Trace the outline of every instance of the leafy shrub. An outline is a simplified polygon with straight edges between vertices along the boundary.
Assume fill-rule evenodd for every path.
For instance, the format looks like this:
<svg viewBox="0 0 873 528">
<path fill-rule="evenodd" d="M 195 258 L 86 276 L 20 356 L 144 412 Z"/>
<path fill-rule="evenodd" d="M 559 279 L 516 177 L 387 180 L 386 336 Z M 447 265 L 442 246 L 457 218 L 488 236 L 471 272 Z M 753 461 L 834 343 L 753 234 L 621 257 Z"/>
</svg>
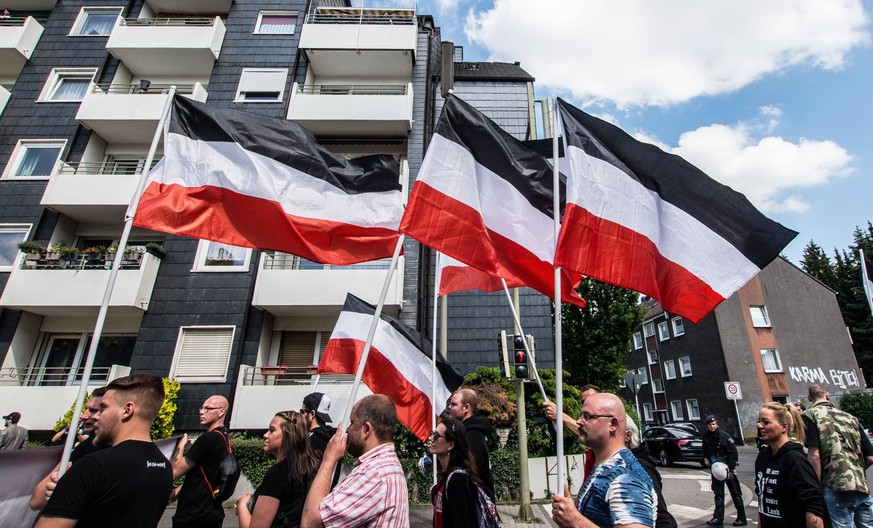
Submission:
<svg viewBox="0 0 873 528">
<path fill-rule="evenodd" d="M 175 401 L 180 389 L 180 383 L 176 380 L 171 380 L 168 378 L 163 378 L 163 382 L 165 393 L 165 398 L 163 403 L 151 428 L 151 436 L 153 440 L 157 440 L 169 438 L 173 435 L 174 429 L 174 417 L 177 407 Z"/>
<path fill-rule="evenodd" d="M 69 410 L 61 417 L 57 421 L 53 429 L 56 432 L 58 432 L 65 428 L 71 423 L 73 411 L 75 407 L 75 399 L 71 404 Z M 84 401 L 81 412 L 84 413 L 86 409 L 86 404 L 89 398 L 89 393 L 86 392 Z"/>
<path fill-rule="evenodd" d="M 857 391 L 843 395 L 839 403 L 839 408 L 853 415 L 866 427 L 873 427 L 873 393 L 868 393 Z"/>
<path fill-rule="evenodd" d="M 256 487 L 260 484 L 266 471 L 275 463 L 275 458 L 265 453 L 263 449 L 264 443 L 262 438 L 253 438 L 242 435 L 230 435 L 230 441 L 233 453 L 240 465 L 242 472 L 253 486 Z"/>
</svg>

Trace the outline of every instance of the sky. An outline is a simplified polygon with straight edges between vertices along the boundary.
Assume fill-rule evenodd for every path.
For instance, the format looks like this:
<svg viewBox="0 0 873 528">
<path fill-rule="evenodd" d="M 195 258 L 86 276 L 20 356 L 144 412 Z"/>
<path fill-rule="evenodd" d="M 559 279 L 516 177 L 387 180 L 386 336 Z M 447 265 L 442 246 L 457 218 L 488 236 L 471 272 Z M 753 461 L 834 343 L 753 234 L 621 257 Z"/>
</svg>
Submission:
<svg viewBox="0 0 873 528">
<path fill-rule="evenodd" d="M 713 178 L 741 192 L 767 216 L 800 233 L 783 252 L 796 264 L 811 239 L 832 256 L 834 248 L 845 251 L 852 242 L 854 229 L 872 220 L 873 126 L 873 0 L 735 0 L 718 2 L 691 0 L 418 0 L 417 13 L 433 15 L 444 39 L 464 47 L 464 60 L 515 62 L 536 78 L 535 97 L 561 97 L 587 112 L 614 123 L 632 135 L 685 158 Z M 408 0 L 389 0 L 377 4 L 411 5 Z M 378 0 L 366 0 L 366 7 L 376 7 Z"/>
</svg>

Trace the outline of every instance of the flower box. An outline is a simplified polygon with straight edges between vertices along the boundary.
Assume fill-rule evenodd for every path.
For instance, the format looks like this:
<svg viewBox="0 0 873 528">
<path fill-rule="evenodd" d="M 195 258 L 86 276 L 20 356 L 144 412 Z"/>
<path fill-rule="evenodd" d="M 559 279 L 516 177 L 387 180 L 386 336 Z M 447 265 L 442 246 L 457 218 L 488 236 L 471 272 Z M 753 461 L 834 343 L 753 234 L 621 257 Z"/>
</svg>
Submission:
<svg viewBox="0 0 873 528">
<path fill-rule="evenodd" d="M 259 368 L 262 375 L 280 375 L 284 374 L 287 370 L 287 366 L 263 366 Z"/>
</svg>

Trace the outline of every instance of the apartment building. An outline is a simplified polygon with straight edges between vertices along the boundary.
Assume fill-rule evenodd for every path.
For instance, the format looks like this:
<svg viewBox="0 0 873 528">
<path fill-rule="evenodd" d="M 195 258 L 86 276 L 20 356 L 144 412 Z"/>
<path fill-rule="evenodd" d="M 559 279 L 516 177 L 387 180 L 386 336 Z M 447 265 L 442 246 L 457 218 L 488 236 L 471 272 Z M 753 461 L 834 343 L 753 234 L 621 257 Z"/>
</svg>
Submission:
<svg viewBox="0 0 873 528">
<path fill-rule="evenodd" d="M 345 1 L 168 0 L 4 0 L 11 16 L 0 19 L 0 386 L 0 400 L 24 414 L 23 422 L 32 430 L 49 430 L 74 400 L 109 273 L 107 263 L 122 232 L 124 218 L 173 85 L 181 96 L 219 106 L 293 120 L 312 130 L 321 143 L 342 156 L 393 153 L 401 162 L 401 182 L 407 190 L 414 180 L 441 104 L 438 91 L 440 33 L 432 18 L 404 8 L 353 8 Z M 282 253 L 252 250 L 134 228 L 110 303 L 90 386 L 130 373 L 155 373 L 181 381 L 176 424 L 179 430 L 198 430 L 197 408 L 209 394 L 224 394 L 232 401 L 231 429 L 262 428 L 274 411 L 297 408 L 315 382 L 308 367 L 318 361 L 348 292 L 375 303 L 387 273 L 387 260 L 342 267 L 322 265 Z M 522 139 L 531 138 L 532 79 L 518 65 L 470 66 L 458 62 L 457 93 L 481 97 L 484 111 Z M 512 325 L 496 294 L 455 294 L 450 301 L 449 360 L 466 373 L 481 364 L 496 366 L 496 334 Z M 428 333 L 433 312 L 431 251 L 408 239 L 398 270 L 391 278 L 385 310 Z M 536 293 L 522 293 L 522 315 L 528 314 L 542 364 L 551 357 L 550 302 Z M 316 381 L 342 411 L 348 397 L 348 376 L 324 376 Z M 33 241 L 49 249 L 33 254 L 17 251 L 22 241 Z M 467 68 L 479 72 L 500 70 L 501 75 L 464 74 Z M 279 375 L 263 367 L 287 365 Z"/>
<path fill-rule="evenodd" d="M 866 384 L 853 353 L 849 336 L 833 291 L 780 256 L 696 325 L 677 315 L 666 313 L 654 299 L 643 301 L 647 311 L 643 325 L 633 336 L 633 348 L 625 363 L 632 372 L 642 375 L 643 381 L 635 396 L 628 386 L 623 392 L 630 402 L 638 401 L 641 421 L 652 423 L 694 422 L 701 431 L 705 430 L 703 419 L 711 413 L 717 417 L 722 428 L 735 437 L 755 438 L 758 409 L 766 401 L 805 402 L 809 383 L 821 383 L 835 396 L 848 391 L 865 388 Z"/>
</svg>

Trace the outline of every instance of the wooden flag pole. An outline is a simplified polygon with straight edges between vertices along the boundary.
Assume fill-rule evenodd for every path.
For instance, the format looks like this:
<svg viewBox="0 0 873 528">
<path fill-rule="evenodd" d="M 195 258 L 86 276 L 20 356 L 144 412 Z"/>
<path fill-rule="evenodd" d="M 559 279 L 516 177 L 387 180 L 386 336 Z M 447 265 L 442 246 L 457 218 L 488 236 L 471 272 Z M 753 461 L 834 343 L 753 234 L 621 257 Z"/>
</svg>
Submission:
<svg viewBox="0 0 873 528">
<path fill-rule="evenodd" d="M 564 468 L 563 399 L 562 332 L 561 273 L 560 268 L 554 267 L 555 293 L 554 300 L 555 312 L 555 367 L 556 389 L 556 465 L 557 487 L 558 493 L 562 493 L 564 481 Z M 557 101 L 553 101 L 552 135 L 553 157 L 553 214 L 555 249 L 556 254 L 558 240 L 560 232 L 560 196 L 559 143 L 557 122 L 559 117 L 557 106 Z"/>
</svg>

